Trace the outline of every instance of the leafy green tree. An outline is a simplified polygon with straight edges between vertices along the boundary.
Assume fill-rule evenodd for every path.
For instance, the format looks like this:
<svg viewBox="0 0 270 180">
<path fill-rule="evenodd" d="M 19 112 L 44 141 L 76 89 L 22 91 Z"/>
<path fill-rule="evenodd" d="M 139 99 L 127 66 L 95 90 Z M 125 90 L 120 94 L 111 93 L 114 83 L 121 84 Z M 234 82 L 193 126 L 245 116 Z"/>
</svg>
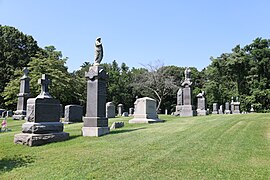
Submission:
<svg viewBox="0 0 270 180">
<path fill-rule="evenodd" d="M 76 87 L 74 84 L 74 80 L 71 75 L 67 70 L 67 68 L 65 65 L 67 59 L 62 57 L 61 51 L 56 51 L 55 47 L 49 46 L 36 55 L 37 57 L 32 58 L 28 65 L 30 81 L 30 89 L 32 97 L 37 96 L 40 92 L 40 86 L 38 83 L 38 79 L 40 79 L 42 74 L 46 74 L 50 76 L 51 83 L 49 86 L 49 92 L 54 98 L 59 99 L 62 104 L 65 105 L 70 103 L 74 103 L 76 101 L 77 97 L 75 93 Z M 22 73 L 17 70 L 15 74 L 16 79 L 10 81 L 4 90 L 3 94 L 5 101 L 6 106 L 10 108 L 15 109 L 16 103 L 16 99 L 17 99 L 16 95 L 19 91 L 19 79 Z"/>
<path fill-rule="evenodd" d="M 32 36 L 26 35 L 21 32 L 15 28 L 13 27 L 0 25 L 0 78 L 1 76 L 0 83 L 0 94 L 1 94 L 9 81 L 15 77 L 17 73 L 15 73 L 16 69 L 21 70 L 30 62 L 31 57 L 35 57 L 36 53 L 40 51 L 40 49 L 37 44 L 37 43 L 33 38 Z M 0 96 L 0 106 L 4 106 L 3 96 Z"/>
</svg>

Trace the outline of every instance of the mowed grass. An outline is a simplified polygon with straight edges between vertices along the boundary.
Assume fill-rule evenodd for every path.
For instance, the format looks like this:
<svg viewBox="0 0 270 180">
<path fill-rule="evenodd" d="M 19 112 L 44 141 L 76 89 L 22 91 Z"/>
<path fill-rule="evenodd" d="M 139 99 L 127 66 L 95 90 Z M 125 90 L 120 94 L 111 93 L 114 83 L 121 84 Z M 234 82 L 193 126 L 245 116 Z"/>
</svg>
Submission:
<svg viewBox="0 0 270 180">
<path fill-rule="evenodd" d="M 110 125 L 114 121 L 125 121 L 125 127 L 120 129 L 114 130 L 109 134 L 101 137 L 81 137 L 81 131 L 82 123 L 66 125 L 64 131 L 70 133 L 70 140 L 62 142 L 48 144 L 36 147 L 30 147 L 13 144 L 14 135 L 20 132 L 22 121 L 17 121 L 9 120 L 8 124 L 12 131 L 5 133 L 0 133 L 0 179 L 270 179 L 270 114 L 248 114 L 246 115 L 214 115 L 202 117 L 177 117 L 160 115 L 160 119 L 167 120 L 163 123 L 151 124 L 128 124 L 129 118 L 118 118 L 110 119 Z"/>
</svg>

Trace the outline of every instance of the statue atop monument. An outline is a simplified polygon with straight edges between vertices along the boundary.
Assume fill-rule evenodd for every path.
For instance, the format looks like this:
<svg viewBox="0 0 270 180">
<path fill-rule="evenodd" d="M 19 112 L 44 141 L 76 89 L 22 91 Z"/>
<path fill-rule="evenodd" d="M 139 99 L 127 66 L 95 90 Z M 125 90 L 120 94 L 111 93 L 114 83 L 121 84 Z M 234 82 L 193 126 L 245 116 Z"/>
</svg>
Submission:
<svg viewBox="0 0 270 180">
<path fill-rule="evenodd" d="M 191 71 L 188 66 L 185 70 L 185 80 L 186 80 L 190 81 L 191 79 Z"/>
<path fill-rule="evenodd" d="M 103 56 L 103 47 L 102 45 L 101 38 L 99 37 L 96 38 L 95 47 L 95 54 L 94 65 L 99 65 L 101 63 Z"/>
</svg>

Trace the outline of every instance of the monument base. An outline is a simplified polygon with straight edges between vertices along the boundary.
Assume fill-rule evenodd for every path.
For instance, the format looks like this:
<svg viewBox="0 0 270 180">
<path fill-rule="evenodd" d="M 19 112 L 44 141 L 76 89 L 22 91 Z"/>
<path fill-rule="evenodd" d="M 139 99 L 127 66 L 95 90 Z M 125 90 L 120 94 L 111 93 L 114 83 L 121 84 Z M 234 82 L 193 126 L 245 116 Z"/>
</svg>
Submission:
<svg viewBox="0 0 270 180">
<path fill-rule="evenodd" d="M 63 123 L 59 122 L 37 122 L 39 123 L 33 122 L 27 122 L 22 125 L 22 132 L 25 133 L 30 133 L 41 134 L 52 133 L 63 132 Z"/>
<path fill-rule="evenodd" d="M 164 120 L 161 120 L 157 118 L 158 119 L 153 119 L 139 118 L 134 118 L 130 120 L 129 119 L 129 123 L 155 123 L 164 122 Z"/>
<path fill-rule="evenodd" d="M 224 113 L 227 114 L 231 114 L 231 111 L 229 110 L 225 110 Z"/>
<path fill-rule="evenodd" d="M 197 116 L 203 116 L 207 115 L 207 111 L 205 110 L 197 109 Z"/>
<path fill-rule="evenodd" d="M 192 105 L 184 105 L 183 104 L 182 109 L 180 113 L 180 116 L 183 117 L 194 116 L 195 115 L 195 111 L 193 109 Z"/>
<path fill-rule="evenodd" d="M 24 133 L 16 134 L 14 137 L 14 143 L 17 144 L 27 145 L 31 147 L 32 146 L 36 146 L 45 144 L 53 142 L 57 142 L 67 140 L 69 137 L 69 133 L 61 132 L 60 133 L 56 133 L 42 134 L 34 134 Z"/>
<path fill-rule="evenodd" d="M 218 111 L 213 111 L 212 114 L 218 114 Z"/>
<path fill-rule="evenodd" d="M 82 135 L 85 136 L 97 137 L 107 134 L 109 134 L 109 127 L 82 127 Z"/>
<path fill-rule="evenodd" d="M 240 114 L 240 111 L 238 110 L 236 110 L 231 113 L 233 114 Z"/>
<path fill-rule="evenodd" d="M 219 114 L 223 114 L 223 111 L 219 110 Z"/>
<path fill-rule="evenodd" d="M 12 116 L 13 120 L 24 120 L 26 116 L 27 115 L 16 115 L 16 114 Z"/>
</svg>

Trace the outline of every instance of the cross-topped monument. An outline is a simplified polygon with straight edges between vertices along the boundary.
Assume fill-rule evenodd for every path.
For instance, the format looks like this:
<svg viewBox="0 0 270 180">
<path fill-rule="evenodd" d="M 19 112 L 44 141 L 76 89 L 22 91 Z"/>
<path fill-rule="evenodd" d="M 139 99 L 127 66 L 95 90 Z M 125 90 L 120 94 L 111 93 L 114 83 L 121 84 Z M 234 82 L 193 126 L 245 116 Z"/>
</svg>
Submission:
<svg viewBox="0 0 270 180">
<path fill-rule="evenodd" d="M 53 97 L 49 94 L 48 89 L 48 85 L 49 85 L 51 81 L 48 79 L 48 75 L 44 74 L 42 74 L 42 78 L 38 80 L 38 84 L 41 84 L 41 92 L 38 96 L 37 98 L 51 98 Z"/>
</svg>

